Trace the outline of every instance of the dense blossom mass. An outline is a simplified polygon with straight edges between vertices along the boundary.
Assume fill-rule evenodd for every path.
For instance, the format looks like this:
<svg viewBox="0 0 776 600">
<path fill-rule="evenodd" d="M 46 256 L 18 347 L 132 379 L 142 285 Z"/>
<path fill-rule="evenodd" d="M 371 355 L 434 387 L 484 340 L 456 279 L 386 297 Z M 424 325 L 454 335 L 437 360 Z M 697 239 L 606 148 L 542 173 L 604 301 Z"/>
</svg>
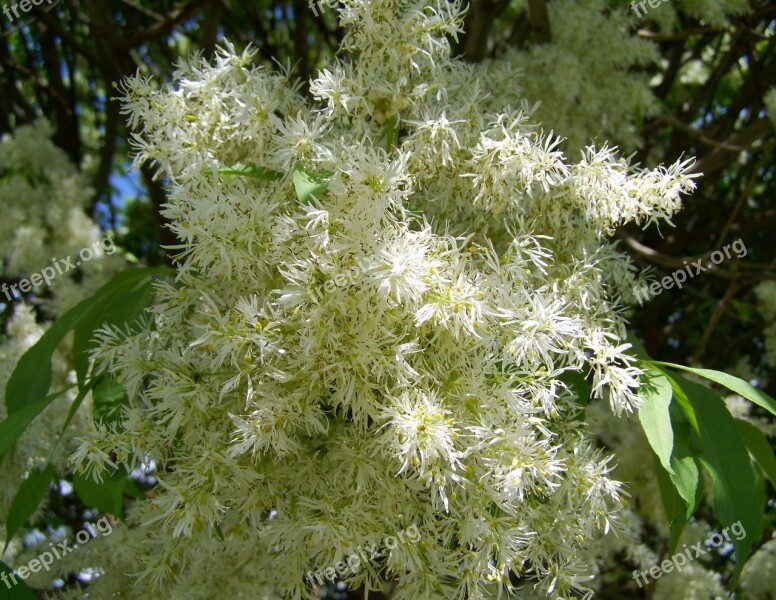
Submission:
<svg viewBox="0 0 776 600">
<path fill-rule="evenodd" d="M 52 129 L 46 121 L 41 119 L 34 124 L 18 128 L 14 136 L 5 135 L 0 143 L 0 172 L 2 176 L 0 190 L 0 203 L 3 207 L 3 217 L 0 221 L 0 256 L 7 260 L 6 272 L 13 275 L 38 271 L 50 263 L 52 257 L 60 258 L 69 255 L 76 249 L 85 247 L 99 239 L 100 229 L 87 215 L 84 209 L 90 198 L 91 193 L 82 174 L 70 163 L 65 152 L 54 145 L 50 140 Z"/>
<path fill-rule="evenodd" d="M 18 127 L 12 135 L 5 135 L 0 142 L 0 205 L 3 209 L 0 225 L 0 275 L 11 277 L 49 271 L 43 284 L 36 281 L 33 292 L 44 306 L 47 316 L 59 315 L 73 306 L 108 280 L 110 275 L 126 267 L 122 257 L 105 252 L 110 246 L 100 246 L 102 235 L 99 227 L 86 213 L 93 194 L 86 177 L 50 139 L 54 129 L 42 118 L 29 125 Z M 19 300 L 22 294 L 18 288 L 4 284 L 1 290 L 0 302 Z M 78 261 L 78 266 L 74 264 L 76 252 L 87 248 L 91 260 Z"/>
<path fill-rule="evenodd" d="M 11 276 L 30 274 L 51 265 L 51 261 L 70 256 L 75 250 L 99 244 L 100 230 L 84 211 L 91 192 L 82 173 L 50 139 L 52 128 L 43 118 L 31 125 L 19 127 L 0 141 L 0 205 L 3 209 L 0 225 L 0 275 L 11 280 Z M 62 425 L 77 395 L 77 390 L 67 389 L 29 427 L 3 461 L 0 471 L 0 514 L 5 518 L 22 483 L 32 470 L 43 468 L 48 462 L 60 472 L 67 472 L 69 454 L 73 451 L 73 437 L 86 430 L 87 412 L 77 412 L 70 423 L 62 440 L 58 440 Z M 120 257 L 101 256 L 77 269 L 56 276 L 49 287 L 37 286 L 31 291 L 41 311 L 48 316 L 60 314 L 74 305 L 87 293 L 105 283 L 111 273 L 121 269 L 123 261 Z M 37 323 L 38 314 L 31 304 L 21 303 L 15 309 L 0 340 L 0 421 L 8 416 L 5 392 L 7 382 L 21 356 L 39 340 L 50 323 Z M 71 388 L 75 378 L 65 345 L 54 354 L 52 364 L 52 390 Z M 0 559 L 7 560 L 23 550 L 20 540 L 15 538 L 0 554 Z M 18 300 L 20 292 L 3 282 L 0 303 Z M 5 523 L 0 522 L 0 539 L 5 539 Z M 92 404 L 87 398 L 85 408 Z"/>
<path fill-rule="evenodd" d="M 125 110 L 136 133 L 137 163 L 152 159 L 172 188 L 166 215 L 180 241 L 176 280 L 157 284 L 157 301 L 142 324 L 130 330 L 103 330 L 95 356 L 124 386 L 131 400 L 118 424 L 93 424 L 71 460 L 100 478 L 116 467 L 154 466 L 159 486 L 129 512 L 129 526 L 89 546 L 89 561 L 109 573 L 90 586 L 89 597 L 146 597 L 161 589 L 167 597 L 208 598 L 216 588 L 226 597 L 314 597 L 305 573 L 335 564 L 355 549 L 415 525 L 419 542 L 404 540 L 382 557 L 342 576 L 347 586 L 377 589 L 392 580 L 395 599 L 488 597 L 499 589 L 565 598 L 595 588 L 595 540 L 615 525 L 623 491 L 609 476 L 610 464 L 584 432 L 574 375 L 588 376 L 594 401 L 604 401 L 617 415 L 637 409 L 640 372 L 627 352 L 624 312 L 639 281 L 635 266 L 608 238 L 621 224 L 668 221 L 694 186 L 686 161 L 653 170 L 638 170 L 607 146 L 587 148 L 576 163 L 559 150 L 561 137 L 534 124 L 533 107 L 515 97 L 498 65 L 472 66 L 451 58 L 449 40 L 460 32 L 461 12 L 458 4 L 346 0 L 336 9 L 347 32 L 339 58 L 310 82 L 310 99 L 286 76 L 255 65 L 253 53 L 224 48 L 210 66 L 196 57 L 180 65 L 173 86 L 161 90 L 141 75 L 126 82 Z"/>
</svg>

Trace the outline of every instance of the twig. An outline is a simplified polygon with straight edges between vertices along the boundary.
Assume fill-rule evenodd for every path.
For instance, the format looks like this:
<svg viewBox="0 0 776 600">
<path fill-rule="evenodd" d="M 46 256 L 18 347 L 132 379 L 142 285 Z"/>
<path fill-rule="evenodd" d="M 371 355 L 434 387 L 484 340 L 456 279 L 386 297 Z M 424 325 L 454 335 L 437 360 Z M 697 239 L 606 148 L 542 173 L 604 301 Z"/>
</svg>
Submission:
<svg viewBox="0 0 776 600">
<path fill-rule="evenodd" d="M 157 21 L 164 21 L 164 16 L 140 4 L 134 0 L 120 0 L 125 4 L 152 18 Z"/>
<path fill-rule="evenodd" d="M 707 27 L 708 28 L 700 28 L 668 33 L 660 33 L 642 29 L 637 32 L 637 36 L 655 42 L 662 42 L 683 41 L 692 36 L 713 33 L 722 32 L 724 29 Z"/>
<path fill-rule="evenodd" d="M 743 129 L 731 136 L 724 144 L 728 146 L 748 148 L 757 141 L 765 137 L 773 132 L 773 124 L 769 119 L 764 117 L 753 122 Z M 715 173 L 727 165 L 741 150 L 732 151 L 732 150 L 718 148 L 702 158 L 695 163 L 691 170 L 692 173 L 702 173 L 707 176 L 711 174 Z"/>
<path fill-rule="evenodd" d="M 775 278 L 776 274 L 769 265 L 761 263 L 743 262 L 737 262 L 736 271 L 721 269 L 716 264 L 712 269 L 709 263 L 710 257 L 713 253 L 720 250 L 716 249 L 697 255 L 680 257 L 668 256 L 643 244 L 622 230 L 618 230 L 615 235 L 627 245 L 633 251 L 649 263 L 673 270 L 682 269 L 699 261 L 705 267 L 703 272 L 722 279 L 734 279 L 744 275 L 748 278 L 756 279 Z"/>
<path fill-rule="evenodd" d="M 672 114 L 666 113 L 657 117 L 657 120 L 681 130 L 685 132 L 702 143 L 715 148 L 736 152 L 746 151 L 747 147 L 739 146 L 724 142 L 719 142 L 706 136 L 704 132 L 687 124 Z"/>
<path fill-rule="evenodd" d="M 528 0 L 529 9 L 534 39 L 537 44 L 545 44 L 550 43 L 552 38 L 546 0 Z"/>
<path fill-rule="evenodd" d="M 689 360 L 690 364 L 698 364 L 705 351 L 708 344 L 726 309 L 729 302 L 739 289 L 739 285 L 736 279 L 733 279 L 727 289 L 724 296 L 719 302 L 695 350 Z"/>
<path fill-rule="evenodd" d="M 716 244 L 716 247 L 720 247 L 725 240 L 743 205 L 749 195 L 757 177 L 757 174 L 763 161 L 761 159 L 754 167 L 728 219 L 723 227 Z"/>
<path fill-rule="evenodd" d="M 180 6 L 171 12 L 164 20 L 158 21 L 150 26 L 144 31 L 126 41 L 125 48 L 134 48 L 154 38 L 173 27 L 190 16 L 197 7 L 204 2 L 201 0 L 193 0 L 185 5 Z"/>
</svg>

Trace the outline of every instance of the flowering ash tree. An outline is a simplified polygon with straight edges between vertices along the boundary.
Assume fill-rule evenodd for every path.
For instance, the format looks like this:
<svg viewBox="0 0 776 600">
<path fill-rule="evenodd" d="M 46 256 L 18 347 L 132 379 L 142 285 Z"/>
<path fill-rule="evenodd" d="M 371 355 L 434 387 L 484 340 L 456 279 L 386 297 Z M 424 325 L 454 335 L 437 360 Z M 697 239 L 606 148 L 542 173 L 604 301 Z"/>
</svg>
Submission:
<svg viewBox="0 0 776 600">
<path fill-rule="evenodd" d="M 213 597 L 316 597 L 304 574 L 334 565 L 355 550 L 415 525 L 420 534 L 340 577 L 348 587 L 381 590 L 390 582 L 393 598 L 486 598 L 503 591 L 564 597 L 587 593 L 592 584 L 595 540 L 615 527 L 623 493 L 585 430 L 574 375 L 588 376 L 595 397 L 619 414 L 638 409 L 641 370 L 627 352 L 624 312 L 639 281 L 635 266 L 608 238 L 619 224 L 668 221 L 694 186 L 687 161 L 654 170 L 639 170 L 607 147 L 586 149 L 575 163 L 558 150 L 561 139 L 531 123 L 531 108 L 510 96 L 511 74 L 492 65 L 472 66 L 450 57 L 449 39 L 460 33 L 462 11 L 457 3 L 344 0 L 335 7 L 346 34 L 338 59 L 309 83 L 309 98 L 287 76 L 253 65 L 253 52 L 237 53 L 228 45 L 210 66 L 196 58 L 179 66 L 174 87 L 159 90 L 144 76 L 126 81 L 125 110 L 136 133 L 136 163 L 153 158 L 172 191 L 165 213 L 180 241 L 176 281 L 157 283 L 155 302 L 140 326 L 103 328 L 93 356 L 95 370 L 106 369 L 126 390 L 129 400 L 119 420 L 93 423 L 71 460 L 99 480 L 115 469 L 153 465 L 159 485 L 128 512 L 129 527 L 93 544 L 94 563 L 107 571 L 89 587 L 89 597 Z"/>
</svg>

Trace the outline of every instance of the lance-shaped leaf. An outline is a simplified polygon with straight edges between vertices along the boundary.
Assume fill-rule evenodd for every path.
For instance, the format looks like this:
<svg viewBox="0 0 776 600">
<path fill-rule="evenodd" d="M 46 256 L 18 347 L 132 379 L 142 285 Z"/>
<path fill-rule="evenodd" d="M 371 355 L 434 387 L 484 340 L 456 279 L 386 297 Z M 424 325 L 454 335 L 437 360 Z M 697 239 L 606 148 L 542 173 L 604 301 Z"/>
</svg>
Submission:
<svg viewBox="0 0 776 600">
<path fill-rule="evenodd" d="M 129 270 L 119 273 L 92 295 L 61 316 L 20 359 L 10 377 L 6 386 L 6 403 L 9 415 L 24 407 L 41 399 L 47 394 L 51 383 L 52 371 L 52 357 L 58 345 L 71 330 L 78 328 L 73 348 L 74 360 L 80 381 L 84 378 L 86 367 L 86 340 L 103 321 L 97 316 L 109 313 L 111 304 L 122 302 L 122 291 L 132 290 L 141 282 L 154 275 L 170 273 L 169 268 L 143 268 Z"/>
<path fill-rule="evenodd" d="M 6 574 L 5 580 L 9 581 L 10 587 L 6 584 L 0 589 L 2 600 L 38 600 L 38 598 L 21 577 L 15 574 L 13 570 L 4 562 L 0 561 L 0 573 Z"/>
<path fill-rule="evenodd" d="M 293 173 L 293 180 L 298 200 L 304 204 L 309 204 L 312 197 L 318 197 L 325 192 L 334 173 L 328 171 L 312 172 L 297 164 Z"/>
<path fill-rule="evenodd" d="M 753 386 L 749 383 L 741 379 L 723 372 L 709 369 L 694 368 L 675 364 L 655 361 L 655 364 L 664 366 L 693 373 L 699 376 L 719 384 L 736 393 L 767 410 L 771 413 L 776 416 L 776 400 L 761 390 Z"/>
<path fill-rule="evenodd" d="M 257 165 L 243 164 L 239 163 L 230 167 L 226 167 L 218 169 L 219 176 L 234 176 L 255 178 L 267 181 L 277 181 L 283 178 L 283 173 Z M 208 170 L 206 174 L 210 173 Z"/>
<path fill-rule="evenodd" d="M 48 491 L 51 482 L 57 476 L 53 466 L 48 465 L 44 468 L 32 470 L 25 481 L 21 485 L 12 502 L 6 521 L 6 535 L 5 546 L 6 550 L 12 538 L 34 513 Z"/>
<path fill-rule="evenodd" d="M 77 494 L 86 505 L 96 508 L 102 512 L 109 513 L 119 518 L 123 518 L 123 501 L 124 493 L 130 482 L 125 471 L 119 470 L 109 476 L 103 478 L 101 482 L 96 481 L 87 473 L 76 473 L 73 478 L 73 485 Z"/>
<path fill-rule="evenodd" d="M 676 382 L 681 386 L 693 408 L 697 419 L 701 449 L 699 459 L 712 478 L 712 490 L 715 512 L 724 528 L 740 523 L 745 532 L 744 538 L 732 540 L 736 551 L 736 566 L 730 586 L 735 587 L 749 552 L 760 533 L 763 509 L 757 498 L 754 473 L 748 452 L 736 425 L 723 400 L 710 389 L 676 375 Z"/>
<path fill-rule="evenodd" d="M 674 443 L 674 438 L 669 409 L 673 393 L 671 384 L 662 373 L 653 369 L 647 369 L 645 373 L 645 377 L 640 390 L 643 397 L 643 402 L 638 412 L 638 418 L 649 443 L 664 469 L 671 474 L 675 474 L 671 465 L 671 455 Z"/>
<path fill-rule="evenodd" d="M 776 490 L 776 457 L 772 448 L 768 440 L 762 432 L 756 426 L 749 422 L 741 419 L 736 419 L 736 425 L 741 436 L 745 443 L 750 454 L 761 468 Z"/>
<path fill-rule="evenodd" d="M 47 407 L 57 398 L 62 395 L 74 386 L 70 387 L 27 404 L 7 417 L 4 421 L 0 422 L 0 463 L 7 452 L 11 449 L 30 423 Z"/>
</svg>

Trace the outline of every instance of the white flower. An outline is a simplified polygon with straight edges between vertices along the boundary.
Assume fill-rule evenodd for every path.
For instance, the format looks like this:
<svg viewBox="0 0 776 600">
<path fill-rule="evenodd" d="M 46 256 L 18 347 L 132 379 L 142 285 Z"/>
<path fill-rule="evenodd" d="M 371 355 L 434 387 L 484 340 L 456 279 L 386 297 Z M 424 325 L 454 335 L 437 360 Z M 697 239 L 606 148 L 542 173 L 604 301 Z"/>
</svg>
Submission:
<svg viewBox="0 0 776 600">
<path fill-rule="evenodd" d="M 386 409 L 384 414 L 391 428 L 387 435 L 391 436 L 397 456 L 401 462 L 400 475 L 411 466 L 421 474 L 426 473 L 442 461 L 455 471 L 460 465 L 459 452 L 455 450 L 454 438 L 458 437 L 458 433 L 454 426 L 454 419 L 450 419 L 451 412 L 445 409 L 432 392 L 429 396 L 421 392 L 417 394 L 404 393 L 396 402 L 394 406 Z"/>
<path fill-rule="evenodd" d="M 591 375 L 594 393 L 618 413 L 638 407 L 639 371 L 628 357 L 622 308 L 633 282 L 635 267 L 605 236 L 618 224 L 670 218 L 692 186 L 685 162 L 654 171 L 635 171 L 609 148 L 588 151 L 577 164 L 561 153 L 561 139 L 532 123 L 533 112 L 498 65 L 466 65 L 449 57 L 449 37 L 460 31 L 460 4 L 343 0 L 336 13 L 347 30 L 343 55 L 310 82 L 318 108 L 310 108 L 286 77 L 249 65 L 252 54 L 220 49 L 212 67 L 197 60 L 182 64 L 173 87 L 157 91 L 144 79 L 128 83 L 127 109 L 139 127 L 136 161 L 154 160 L 173 186 L 166 214 L 182 244 L 176 286 L 160 284 L 150 323 L 135 332 L 105 331 L 94 357 L 131 390 L 130 404 L 117 431 L 85 438 L 78 459 L 102 461 L 97 449 L 131 463 L 130 448 L 158 465 L 156 499 L 136 502 L 131 523 L 155 523 L 132 541 L 144 579 L 126 597 L 139 597 L 157 584 L 169 595 L 184 597 L 202 565 L 234 574 L 249 595 L 269 589 L 289 598 L 313 595 L 304 574 L 341 561 L 347 549 L 417 523 L 423 546 L 403 546 L 360 571 L 341 576 L 347 585 L 376 587 L 393 578 L 398 599 L 475 596 L 505 591 L 569 597 L 588 592 L 595 569 L 591 542 L 614 526 L 622 497 L 607 458 L 594 450 L 578 418 L 578 400 L 561 377 L 567 370 Z M 326 183 L 307 204 L 298 202 L 292 171 L 297 164 L 312 173 L 325 173 Z M 235 177 L 218 173 L 239 163 L 278 170 L 280 178 Z"/>
</svg>

